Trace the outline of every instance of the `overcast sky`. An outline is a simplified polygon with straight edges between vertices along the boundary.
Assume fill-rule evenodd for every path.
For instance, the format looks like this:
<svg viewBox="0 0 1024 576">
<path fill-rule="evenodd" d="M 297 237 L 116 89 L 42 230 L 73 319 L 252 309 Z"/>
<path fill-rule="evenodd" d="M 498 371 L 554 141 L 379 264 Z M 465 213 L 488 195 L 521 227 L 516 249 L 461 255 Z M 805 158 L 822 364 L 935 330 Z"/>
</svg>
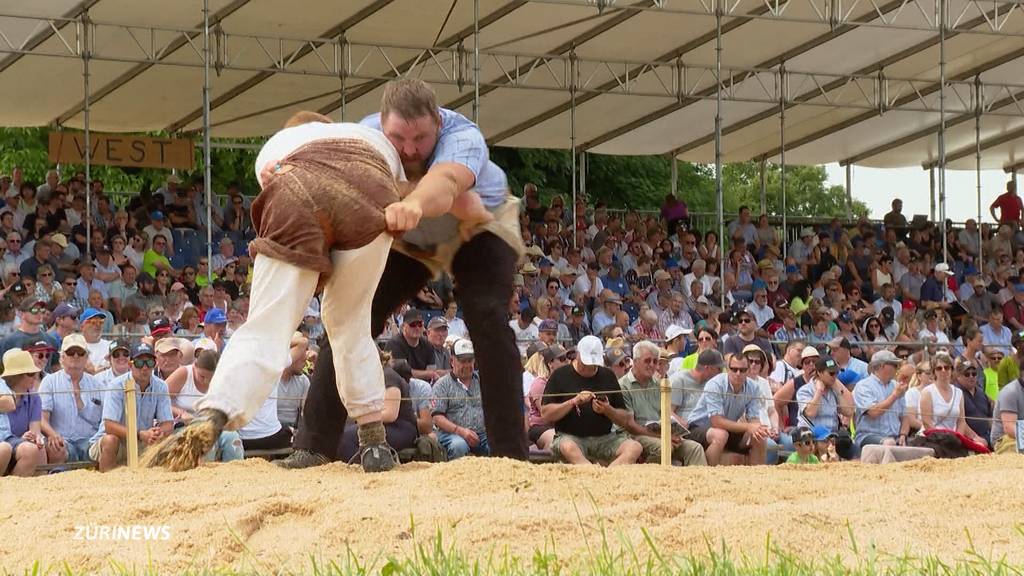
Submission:
<svg viewBox="0 0 1024 576">
<path fill-rule="evenodd" d="M 871 217 L 880 219 L 889 210 L 892 199 L 897 196 L 903 200 L 903 213 L 909 220 L 916 214 L 929 215 L 930 209 L 929 173 L 921 168 L 879 169 L 854 166 L 852 177 L 853 197 L 866 203 L 871 212 Z M 947 170 L 946 177 L 947 217 L 956 222 L 962 222 L 968 218 L 978 218 L 976 172 Z M 992 221 L 988 207 L 998 194 L 1002 193 L 1009 175 L 999 171 L 983 171 L 981 180 L 982 190 L 982 221 Z M 831 184 L 845 186 L 845 169 L 837 164 L 828 164 L 826 168 Z M 940 214 L 936 205 L 936 217 Z"/>
</svg>

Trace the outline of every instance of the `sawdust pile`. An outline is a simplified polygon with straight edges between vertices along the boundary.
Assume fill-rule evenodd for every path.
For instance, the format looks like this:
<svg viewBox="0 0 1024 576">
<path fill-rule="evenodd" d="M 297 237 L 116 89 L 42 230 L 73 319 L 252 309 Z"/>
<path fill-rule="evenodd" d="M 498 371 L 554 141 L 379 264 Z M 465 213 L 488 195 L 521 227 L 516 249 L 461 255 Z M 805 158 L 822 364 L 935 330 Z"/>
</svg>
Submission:
<svg viewBox="0 0 1024 576">
<path fill-rule="evenodd" d="M 647 528 L 664 552 L 703 554 L 708 542 L 755 556 L 764 552 L 767 532 L 775 544 L 797 552 L 852 555 L 849 536 L 851 530 L 861 550 L 872 544 L 887 552 L 932 553 L 949 560 L 964 556 L 967 529 L 978 551 L 1024 561 L 1024 547 L 1014 525 L 1024 520 L 1019 478 L 1024 477 L 1024 456 L 990 456 L 951 461 L 926 460 L 886 466 L 852 464 L 812 467 L 665 469 L 651 465 L 609 469 L 527 464 L 495 459 L 467 459 L 444 465 L 411 464 L 391 473 L 372 476 L 340 464 L 308 470 L 286 472 L 258 459 L 211 466 L 184 473 L 120 470 L 107 474 L 79 471 L 28 479 L 0 478 L 0 525 L 3 533 L 0 566 L 17 573 L 40 561 L 46 567 L 66 562 L 76 570 L 107 570 L 111 559 L 128 566 L 156 565 L 165 573 L 191 568 L 251 565 L 255 560 L 296 570 L 309 569 L 311 558 L 340 559 L 350 550 L 368 557 L 408 557 L 416 542 L 431 538 L 438 530 L 466 554 L 482 557 L 505 550 L 524 558 L 553 541 L 561 559 L 585 558 L 588 543 L 599 544 L 602 525 L 616 547 L 621 536 L 643 548 L 640 528 Z M 127 535 L 101 531 L 136 525 L 160 531 Z"/>
</svg>

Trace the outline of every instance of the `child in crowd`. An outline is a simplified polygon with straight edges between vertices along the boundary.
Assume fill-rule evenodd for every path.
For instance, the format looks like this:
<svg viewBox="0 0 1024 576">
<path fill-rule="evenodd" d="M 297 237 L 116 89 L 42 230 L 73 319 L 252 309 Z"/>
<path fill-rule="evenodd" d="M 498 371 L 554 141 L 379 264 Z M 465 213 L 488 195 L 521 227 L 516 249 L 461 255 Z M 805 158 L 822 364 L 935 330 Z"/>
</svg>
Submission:
<svg viewBox="0 0 1024 576">
<path fill-rule="evenodd" d="M 793 435 L 796 452 L 790 455 L 785 464 L 820 464 L 821 462 L 815 454 L 815 435 L 811 430 L 805 427 L 800 427 L 795 430 Z"/>
</svg>

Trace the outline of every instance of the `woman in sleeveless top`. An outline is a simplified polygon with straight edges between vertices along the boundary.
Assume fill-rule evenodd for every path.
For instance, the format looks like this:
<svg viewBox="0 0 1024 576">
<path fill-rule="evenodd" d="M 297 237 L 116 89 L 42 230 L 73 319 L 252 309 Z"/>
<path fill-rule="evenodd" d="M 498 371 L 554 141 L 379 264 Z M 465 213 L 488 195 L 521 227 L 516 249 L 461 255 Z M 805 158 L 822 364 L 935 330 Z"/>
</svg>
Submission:
<svg viewBox="0 0 1024 576">
<path fill-rule="evenodd" d="M 963 392 L 958 388 L 952 385 L 953 359 L 947 354 L 937 354 L 932 361 L 932 368 L 935 382 L 921 391 L 920 412 L 924 429 L 937 428 L 942 428 L 956 431 L 970 438 L 983 444 L 988 442 L 975 433 L 966 423 Z"/>
</svg>

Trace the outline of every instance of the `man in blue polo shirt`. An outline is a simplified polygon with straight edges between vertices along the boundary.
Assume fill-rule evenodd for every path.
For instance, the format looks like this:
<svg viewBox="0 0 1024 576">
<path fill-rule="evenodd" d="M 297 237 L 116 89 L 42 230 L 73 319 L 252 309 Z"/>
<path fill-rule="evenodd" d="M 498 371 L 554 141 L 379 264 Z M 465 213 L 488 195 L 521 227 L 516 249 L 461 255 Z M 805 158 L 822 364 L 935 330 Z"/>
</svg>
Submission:
<svg viewBox="0 0 1024 576">
<path fill-rule="evenodd" d="M 909 421 L 906 415 L 904 396 L 908 388 L 909 381 L 896 381 L 895 375 L 902 362 L 892 351 L 882 350 L 872 355 L 869 365 L 870 375 L 856 383 L 853 394 L 855 408 L 856 444 L 858 449 L 871 444 L 894 445 L 904 445 L 909 427 Z"/>
<path fill-rule="evenodd" d="M 718 465 L 725 450 L 749 456 L 748 464 L 762 464 L 766 461 L 767 441 L 771 430 L 760 421 L 760 392 L 756 383 L 748 377 L 749 365 L 747 358 L 741 354 L 729 354 L 726 361 L 728 372 L 713 377 L 705 385 L 704 390 L 688 419 L 690 427 L 690 439 L 700 443 L 705 449 L 708 464 L 712 466 Z"/>
<path fill-rule="evenodd" d="M 91 441 L 89 448 L 89 458 L 97 463 L 101 472 L 109 471 L 127 459 L 127 429 L 126 423 L 124 386 L 134 384 L 136 391 L 136 407 L 138 438 L 140 453 L 172 433 L 173 419 L 168 387 L 165 382 L 154 375 L 156 357 L 153 348 L 146 344 L 139 344 L 133 348 L 130 372 L 110 382 L 109 387 L 117 390 L 105 393 L 103 404 L 103 420 Z"/>
</svg>

